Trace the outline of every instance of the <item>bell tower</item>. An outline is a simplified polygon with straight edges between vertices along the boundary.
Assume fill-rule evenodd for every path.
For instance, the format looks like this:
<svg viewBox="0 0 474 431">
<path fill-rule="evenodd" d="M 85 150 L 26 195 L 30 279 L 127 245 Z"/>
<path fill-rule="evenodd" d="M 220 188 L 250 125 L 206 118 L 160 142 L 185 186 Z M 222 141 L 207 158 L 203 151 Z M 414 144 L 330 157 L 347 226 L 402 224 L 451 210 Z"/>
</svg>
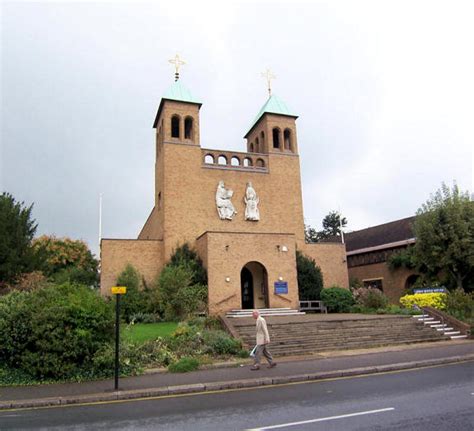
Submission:
<svg viewBox="0 0 474 431">
<path fill-rule="evenodd" d="M 268 154 L 275 153 L 280 154 L 284 153 L 291 154 L 298 154 L 298 149 L 296 135 L 296 125 L 295 120 L 299 117 L 292 113 L 284 101 L 276 95 L 272 93 L 271 84 L 271 80 L 276 78 L 268 68 L 262 75 L 267 80 L 267 84 L 269 96 L 267 100 L 260 110 L 248 132 L 244 137 L 247 141 L 247 151 L 253 153 L 264 153 Z"/>
<path fill-rule="evenodd" d="M 164 177 L 166 168 L 164 160 L 165 158 L 164 152 L 167 145 L 174 144 L 197 147 L 200 147 L 199 117 L 199 113 L 202 103 L 193 97 L 190 91 L 181 83 L 179 70 L 181 66 L 185 64 L 177 55 L 172 59 L 168 61 L 175 66 L 175 81 L 164 94 L 160 102 L 159 107 L 153 125 L 155 132 L 155 145 L 156 149 L 155 164 L 155 209 L 157 217 L 159 221 L 159 233 L 158 237 L 163 238 L 163 232 L 162 232 L 164 221 L 163 209 L 164 203 Z"/>
</svg>

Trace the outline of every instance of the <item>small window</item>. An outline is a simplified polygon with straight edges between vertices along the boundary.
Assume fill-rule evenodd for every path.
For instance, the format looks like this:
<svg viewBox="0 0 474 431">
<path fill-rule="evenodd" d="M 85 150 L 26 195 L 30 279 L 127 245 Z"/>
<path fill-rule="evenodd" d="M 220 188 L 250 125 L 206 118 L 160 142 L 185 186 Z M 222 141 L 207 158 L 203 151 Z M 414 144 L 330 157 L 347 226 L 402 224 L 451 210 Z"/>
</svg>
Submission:
<svg viewBox="0 0 474 431">
<path fill-rule="evenodd" d="M 171 119 L 171 136 L 174 138 L 179 138 L 180 136 L 180 119 L 178 116 L 174 115 Z"/>
<path fill-rule="evenodd" d="M 231 165 L 234 166 L 240 166 L 240 159 L 237 157 L 235 156 L 231 158 Z"/>
<path fill-rule="evenodd" d="M 204 159 L 204 163 L 207 164 L 214 164 L 215 162 L 214 156 L 210 154 L 207 154 Z"/>
<path fill-rule="evenodd" d="M 256 152 L 261 152 L 260 143 L 259 144 L 259 139 L 257 136 L 256 141 Z"/>
<path fill-rule="evenodd" d="M 252 165 L 252 159 L 251 159 L 247 157 L 245 158 L 244 158 L 243 162 L 243 166 L 246 167 L 251 167 Z"/>
<path fill-rule="evenodd" d="M 184 127 L 185 125 L 185 139 L 188 139 L 192 140 L 193 138 L 193 119 L 190 117 L 186 117 Z"/>
<path fill-rule="evenodd" d="M 222 155 L 221 154 L 218 158 L 218 164 L 221 165 L 227 165 L 228 162 L 226 157 Z"/>
<path fill-rule="evenodd" d="M 368 287 L 372 288 L 376 288 L 383 292 L 383 280 L 381 279 L 372 279 L 370 280 L 363 280 L 363 283 L 364 287 L 368 288 Z"/>
<path fill-rule="evenodd" d="M 161 199 L 162 199 L 161 196 L 161 192 L 159 192 L 158 195 L 158 209 L 161 209 L 162 204 Z"/>
<path fill-rule="evenodd" d="M 284 149 L 292 151 L 291 135 L 291 131 L 289 129 L 285 129 L 284 132 Z"/>
<path fill-rule="evenodd" d="M 256 165 L 258 167 L 264 167 L 265 165 L 264 160 L 259 158 L 258 160 L 257 158 Z"/>
<path fill-rule="evenodd" d="M 280 149 L 280 129 L 276 128 L 274 128 L 272 132 L 273 134 L 273 148 L 278 149 Z"/>
<path fill-rule="evenodd" d="M 252 142 L 249 146 L 249 150 L 250 152 L 254 152 L 254 145 Z"/>
</svg>

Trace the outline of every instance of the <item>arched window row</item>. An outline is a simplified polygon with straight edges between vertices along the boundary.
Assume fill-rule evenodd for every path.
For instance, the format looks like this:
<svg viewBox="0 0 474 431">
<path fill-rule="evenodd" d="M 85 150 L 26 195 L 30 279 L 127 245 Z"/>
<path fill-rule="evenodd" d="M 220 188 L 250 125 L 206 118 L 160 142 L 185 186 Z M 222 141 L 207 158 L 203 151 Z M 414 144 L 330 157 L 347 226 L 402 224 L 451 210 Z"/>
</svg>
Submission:
<svg viewBox="0 0 474 431">
<path fill-rule="evenodd" d="M 261 168 L 266 168 L 267 164 L 266 160 L 261 157 L 256 158 L 247 156 L 227 155 L 216 153 L 215 154 L 209 153 L 204 153 L 203 160 L 205 165 L 213 165 L 219 167 Z"/>
<path fill-rule="evenodd" d="M 184 120 L 183 129 L 181 127 L 181 117 L 175 113 L 171 118 L 171 137 L 179 139 L 183 134 L 185 139 L 190 140 L 194 140 L 194 121 L 192 117 L 186 116 Z"/>
<path fill-rule="evenodd" d="M 283 132 L 283 136 L 280 128 L 276 127 L 272 129 L 272 145 L 274 149 L 284 150 L 294 152 L 294 147 L 292 135 L 292 131 L 286 127 Z"/>
</svg>

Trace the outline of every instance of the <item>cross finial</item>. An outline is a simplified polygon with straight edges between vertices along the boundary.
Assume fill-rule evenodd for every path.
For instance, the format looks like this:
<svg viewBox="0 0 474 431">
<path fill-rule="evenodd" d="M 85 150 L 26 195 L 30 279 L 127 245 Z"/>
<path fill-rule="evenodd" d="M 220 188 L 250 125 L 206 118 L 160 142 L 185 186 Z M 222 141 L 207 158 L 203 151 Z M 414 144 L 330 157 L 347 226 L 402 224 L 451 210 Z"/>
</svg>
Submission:
<svg viewBox="0 0 474 431">
<path fill-rule="evenodd" d="M 268 91 L 270 97 L 271 95 L 271 81 L 272 79 L 276 79 L 276 77 L 271 70 L 267 68 L 266 71 L 261 73 L 261 76 L 265 78 L 267 81 Z"/>
<path fill-rule="evenodd" d="M 179 77 L 179 70 L 182 65 L 186 64 L 179 56 L 177 53 L 174 58 L 167 61 L 175 66 L 175 81 L 178 81 Z"/>
</svg>

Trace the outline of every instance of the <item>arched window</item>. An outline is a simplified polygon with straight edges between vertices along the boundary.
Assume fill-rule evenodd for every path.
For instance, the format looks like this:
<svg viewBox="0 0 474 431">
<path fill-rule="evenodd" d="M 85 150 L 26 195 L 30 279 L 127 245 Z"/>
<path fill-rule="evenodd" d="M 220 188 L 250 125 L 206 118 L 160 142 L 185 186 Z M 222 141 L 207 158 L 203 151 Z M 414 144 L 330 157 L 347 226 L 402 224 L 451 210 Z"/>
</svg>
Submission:
<svg viewBox="0 0 474 431">
<path fill-rule="evenodd" d="M 284 149 L 292 151 L 291 132 L 291 130 L 289 129 L 285 129 L 284 132 Z"/>
<path fill-rule="evenodd" d="M 193 140 L 193 118 L 191 117 L 187 117 L 185 118 L 184 129 L 185 139 L 188 139 Z"/>
<path fill-rule="evenodd" d="M 252 165 L 252 159 L 247 157 L 248 158 L 244 158 L 243 162 L 243 166 L 246 167 L 251 167 Z"/>
<path fill-rule="evenodd" d="M 264 160 L 259 158 L 258 160 L 257 158 L 256 165 L 258 167 L 264 167 L 265 165 Z"/>
<path fill-rule="evenodd" d="M 280 149 L 280 133 L 281 133 L 279 128 L 275 128 L 272 130 L 273 138 L 273 148 L 278 149 Z"/>
<path fill-rule="evenodd" d="M 221 165 L 227 165 L 227 158 L 225 156 L 221 155 L 218 158 L 218 164 Z"/>
<path fill-rule="evenodd" d="M 237 157 L 235 156 L 231 158 L 231 165 L 234 166 L 240 166 L 240 159 Z"/>
<path fill-rule="evenodd" d="M 174 138 L 179 138 L 180 136 L 180 117 L 176 115 L 173 115 L 171 119 L 171 136 Z"/>
<path fill-rule="evenodd" d="M 254 145 L 252 142 L 249 146 L 249 150 L 250 152 L 254 152 Z"/>
<path fill-rule="evenodd" d="M 204 159 L 204 162 L 207 164 L 214 164 L 215 162 L 214 156 L 210 154 L 207 154 Z"/>
<path fill-rule="evenodd" d="M 256 152 L 261 152 L 261 148 L 260 146 L 259 139 L 257 136 L 256 141 Z"/>
</svg>

